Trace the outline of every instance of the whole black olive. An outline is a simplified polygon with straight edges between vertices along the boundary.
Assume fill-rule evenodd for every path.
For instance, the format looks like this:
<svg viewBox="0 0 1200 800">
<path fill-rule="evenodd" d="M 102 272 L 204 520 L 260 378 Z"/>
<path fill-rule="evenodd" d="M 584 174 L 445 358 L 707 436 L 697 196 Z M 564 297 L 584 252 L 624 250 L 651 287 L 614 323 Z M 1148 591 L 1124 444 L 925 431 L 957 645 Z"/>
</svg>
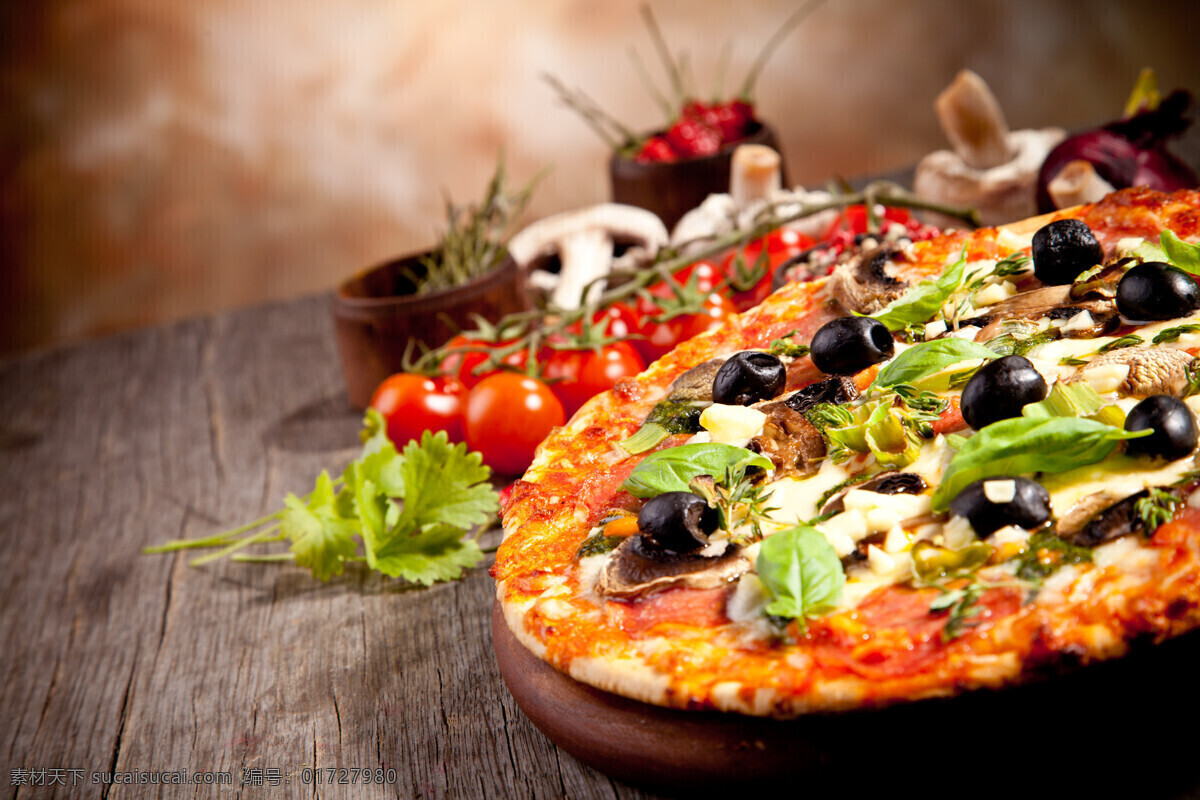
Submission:
<svg viewBox="0 0 1200 800">
<path fill-rule="evenodd" d="M 824 373 L 831 375 L 852 375 L 891 357 L 894 352 L 894 340 L 887 327 L 874 318 L 849 316 L 834 319 L 822 326 L 811 339 L 810 354 L 813 364 Z"/>
<path fill-rule="evenodd" d="M 978 536 L 986 538 L 1000 528 L 1013 525 L 1028 529 L 1034 529 L 1045 523 L 1050 517 L 1050 496 L 1045 488 L 1033 480 L 1018 477 L 1014 478 L 989 478 L 974 482 L 962 490 L 949 504 L 952 514 L 966 518 Z"/>
<path fill-rule="evenodd" d="M 712 386 L 712 398 L 715 403 L 747 406 L 757 401 L 774 398 L 783 391 L 786 381 L 786 370 L 781 360 L 770 353 L 758 351 L 742 351 L 725 361 L 715 375 Z"/>
<path fill-rule="evenodd" d="M 1200 288 L 1187 273 L 1172 265 L 1161 262 L 1144 262 L 1129 269 L 1118 283 L 1116 293 L 1116 305 L 1119 312 L 1128 319 L 1139 321 L 1166 320 L 1187 316 L 1200 307 Z"/>
<path fill-rule="evenodd" d="M 1089 227 L 1080 220 L 1066 219 L 1049 223 L 1038 230 L 1032 238 L 1032 252 L 1035 276 L 1046 285 L 1069 285 L 1081 272 L 1101 263 L 1103 259 L 1103 250 Z"/>
<path fill-rule="evenodd" d="M 708 535 L 717 529 L 719 522 L 717 511 L 709 506 L 704 499 L 693 493 L 682 491 L 676 491 L 657 495 L 645 504 L 638 516 L 639 532 L 648 543 L 664 551 L 683 553 L 695 551 L 706 545 Z"/>
<path fill-rule="evenodd" d="M 1128 431 L 1152 430 L 1151 435 L 1126 441 L 1126 453 L 1132 455 L 1161 456 L 1171 462 L 1188 455 L 1196 448 L 1200 434 L 1193 413 L 1183 401 L 1169 395 L 1154 395 L 1144 399 L 1132 408 L 1127 416 L 1124 427 Z"/>
<path fill-rule="evenodd" d="M 1048 393 L 1048 387 L 1043 377 L 1029 360 L 1023 356 L 1009 355 L 994 360 L 982 366 L 968 381 L 961 395 L 961 411 L 966 422 L 973 428 L 978 430 L 996 421 L 1020 416 L 1024 405 L 1045 399 Z"/>
</svg>

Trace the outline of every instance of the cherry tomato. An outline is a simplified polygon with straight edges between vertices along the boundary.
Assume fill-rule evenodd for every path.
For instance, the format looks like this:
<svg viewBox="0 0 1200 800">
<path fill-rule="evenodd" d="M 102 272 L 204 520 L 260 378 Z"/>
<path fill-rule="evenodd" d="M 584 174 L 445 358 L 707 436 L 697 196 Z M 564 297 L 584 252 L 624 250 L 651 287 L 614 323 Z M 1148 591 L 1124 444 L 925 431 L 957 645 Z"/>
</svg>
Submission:
<svg viewBox="0 0 1200 800">
<path fill-rule="evenodd" d="M 763 273 L 750 287 L 734 292 L 731 296 L 734 306 L 740 311 L 759 304 L 771 293 L 775 271 L 778 266 L 807 250 L 816 243 L 813 239 L 792 229 L 782 228 L 774 231 L 762 238 L 750 242 L 728 256 L 722 261 L 722 271 L 735 288 L 753 277 L 757 270 L 764 269 Z"/>
<path fill-rule="evenodd" d="M 714 262 L 707 260 L 701 260 L 685 267 L 674 273 L 674 277 L 677 282 L 686 286 L 694 286 L 696 290 L 704 292 L 712 292 L 718 289 L 723 283 L 726 277 L 724 270 Z M 669 294 L 669 289 L 661 285 Z"/>
<path fill-rule="evenodd" d="M 455 377 L 468 389 L 472 388 L 485 377 L 500 370 L 496 369 L 480 371 L 480 367 L 488 360 L 491 351 L 508 345 L 512 342 L 492 342 L 485 339 L 474 338 L 459 334 L 450 339 L 444 347 L 450 350 L 463 347 L 481 348 L 477 350 L 452 353 L 442 361 L 442 370 Z M 523 348 L 502 358 L 501 363 L 519 371 L 524 371 L 528 356 L 527 350 Z"/>
<path fill-rule="evenodd" d="M 463 413 L 467 390 L 459 380 L 450 376 L 431 378 L 420 374 L 398 373 L 385 379 L 375 390 L 370 405 L 381 413 L 386 425 L 388 438 L 400 449 L 411 440 L 420 438 L 423 431 L 446 431 L 451 442 L 464 442 Z"/>
<path fill-rule="evenodd" d="M 705 301 L 702 311 L 695 314 L 682 315 L 670 321 L 676 332 L 677 343 L 685 341 L 704 332 L 714 330 L 720 327 L 727 318 L 737 313 L 737 309 L 731 300 L 721 294 L 712 293 Z"/>
<path fill-rule="evenodd" d="M 566 417 L 570 417 L 590 398 L 613 387 L 619 380 L 639 374 L 645 367 L 644 361 L 632 344 L 625 342 L 613 342 L 594 349 L 554 351 L 545 362 L 543 374 L 552 390 L 562 403 Z"/>
<path fill-rule="evenodd" d="M 638 316 L 634 309 L 623 303 L 619 302 L 593 313 L 591 320 L 593 327 L 600 329 L 604 336 L 610 338 L 621 339 L 636 334 L 638 330 Z M 582 322 L 576 322 L 566 327 L 567 332 L 579 336 L 582 332 Z"/>
<path fill-rule="evenodd" d="M 864 205 L 853 205 L 845 208 L 825 232 L 821 239 L 835 239 L 840 232 L 848 231 L 853 234 L 867 233 L 868 227 L 866 209 Z M 882 219 L 899 223 L 907 226 L 914 220 L 907 210 L 900 208 L 883 207 Z"/>
<path fill-rule="evenodd" d="M 553 429 L 566 421 L 562 404 L 545 383 L 518 373 L 498 372 L 483 379 L 471 389 L 466 401 L 465 418 L 466 440 L 471 449 L 481 452 L 485 463 L 498 473 L 506 475 L 521 474 L 531 463 L 537 446 Z"/>
</svg>

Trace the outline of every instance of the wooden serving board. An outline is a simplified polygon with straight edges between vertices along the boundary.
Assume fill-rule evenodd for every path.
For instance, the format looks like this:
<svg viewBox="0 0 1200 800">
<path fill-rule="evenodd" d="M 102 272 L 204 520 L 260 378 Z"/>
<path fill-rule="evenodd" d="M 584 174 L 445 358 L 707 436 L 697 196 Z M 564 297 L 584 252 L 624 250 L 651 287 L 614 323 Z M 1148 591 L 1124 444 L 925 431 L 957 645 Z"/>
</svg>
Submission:
<svg viewBox="0 0 1200 800">
<path fill-rule="evenodd" d="M 1140 797 L 1200 797 L 1200 769 L 1195 758 L 1195 727 L 1200 721 L 1200 637 L 1193 635 L 1032 685 L 875 710 L 777 720 L 711 712 L 687 712 L 644 704 L 579 683 L 535 657 L 510 632 L 497 603 L 492 614 L 493 647 L 502 677 L 524 714 L 558 747 L 595 769 L 628 783 L 691 798 L 750 788 L 845 792 L 850 785 L 858 797 L 868 791 L 942 791 L 956 782 L 970 782 L 974 796 L 1041 796 L 1063 791 L 1137 792 Z"/>
</svg>

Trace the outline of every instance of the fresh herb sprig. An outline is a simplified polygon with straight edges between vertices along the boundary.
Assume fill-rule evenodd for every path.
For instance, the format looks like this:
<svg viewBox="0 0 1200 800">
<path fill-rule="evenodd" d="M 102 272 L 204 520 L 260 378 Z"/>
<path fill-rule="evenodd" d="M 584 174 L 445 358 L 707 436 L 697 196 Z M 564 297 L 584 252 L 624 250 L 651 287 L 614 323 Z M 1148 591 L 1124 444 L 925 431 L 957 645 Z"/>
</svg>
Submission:
<svg viewBox="0 0 1200 800">
<path fill-rule="evenodd" d="M 371 408 L 364 419 L 363 452 L 336 480 L 323 471 L 318 477 L 313 491 L 304 498 L 289 493 L 282 509 L 245 526 L 207 538 L 176 540 L 144 549 L 144 553 L 160 553 L 199 548 L 219 548 L 216 552 L 191 561 L 195 567 L 229 556 L 242 561 L 292 561 L 323 581 L 342 573 L 349 562 L 365 562 L 372 570 L 425 585 L 460 578 L 464 570 L 476 566 L 484 556 L 475 538 L 467 535 L 493 518 L 499 507 L 499 495 L 488 482 L 490 472 L 479 453 L 468 453 L 465 444 L 450 445 L 446 434 L 425 432 L 419 442 L 411 441 L 399 452 L 387 438 L 381 415 Z M 282 541 L 290 541 L 290 552 L 239 558 L 233 554 L 251 545 Z"/>
<path fill-rule="evenodd" d="M 1157 528 L 1173 519 L 1178 508 L 1181 503 L 1180 499 L 1171 493 L 1159 488 L 1150 488 L 1147 495 L 1135 502 L 1135 512 L 1141 520 L 1145 531 L 1148 535 L 1153 533 Z"/>
<path fill-rule="evenodd" d="M 458 205 L 446 199 L 447 228 L 438 247 L 419 261 L 422 271 L 409 274 L 419 294 L 460 285 L 489 272 L 499 265 L 506 255 L 505 243 L 527 207 L 540 174 L 518 192 L 508 193 L 505 184 L 506 177 L 504 163 L 500 158 L 482 201 L 478 204 Z"/>
<path fill-rule="evenodd" d="M 770 495 L 762 482 L 749 475 L 745 465 L 741 464 L 734 466 L 726 466 L 722 480 L 714 480 L 712 476 L 702 475 L 692 479 L 689 483 L 690 490 L 703 497 L 718 513 L 720 527 L 738 543 L 743 545 L 762 540 L 764 535 L 761 524 L 771 521 L 770 513 L 779 509 L 768 506 Z M 735 529 L 744 525 L 749 526 L 751 532 L 749 537 L 735 535 Z"/>
</svg>

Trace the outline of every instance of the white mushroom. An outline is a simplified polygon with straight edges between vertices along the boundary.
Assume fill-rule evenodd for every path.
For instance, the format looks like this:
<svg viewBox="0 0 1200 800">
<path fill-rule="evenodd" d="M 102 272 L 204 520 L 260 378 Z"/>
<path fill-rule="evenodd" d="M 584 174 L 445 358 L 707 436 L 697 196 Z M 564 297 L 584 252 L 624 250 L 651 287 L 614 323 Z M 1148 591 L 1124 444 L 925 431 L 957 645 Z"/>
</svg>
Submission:
<svg viewBox="0 0 1200 800">
<path fill-rule="evenodd" d="M 913 190 L 920 197 L 942 204 L 977 207 L 983 225 L 996 225 L 1036 215 L 1036 182 L 1039 169 L 1051 149 L 1065 138 L 1065 131 L 1059 128 L 1010 131 L 998 102 L 982 78 L 970 70 L 962 70 L 935 101 L 935 109 L 942 129 L 955 150 L 939 150 L 924 157 L 917 166 Z"/>
<path fill-rule="evenodd" d="M 831 196 L 824 192 L 809 192 L 800 187 L 791 190 L 781 189 L 781 156 L 774 150 L 764 145 L 746 144 L 736 148 L 731 159 L 730 193 L 709 195 L 703 203 L 683 216 L 672 231 L 670 243 L 686 252 L 690 248 L 700 248 L 709 240 L 735 231 L 753 227 L 768 204 L 774 207 L 776 215 L 781 216 L 798 211 L 801 203 L 828 201 Z M 788 225 L 808 235 L 815 236 L 828 227 L 836 213 L 829 211 L 799 220 Z"/>
<path fill-rule="evenodd" d="M 668 240 L 667 230 L 661 220 L 653 213 L 633 206 L 608 203 L 554 215 L 533 223 L 511 238 L 507 248 L 519 267 L 527 271 L 532 285 L 549 291 L 551 304 L 563 309 L 573 309 L 582 306 L 589 284 L 597 293 L 604 288 L 596 282 L 609 274 L 613 266 L 615 244 L 632 245 L 642 248 L 652 257 Z M 540 268 L 556 256 L 562 266 L 557 275 Z"/>
</svg>

